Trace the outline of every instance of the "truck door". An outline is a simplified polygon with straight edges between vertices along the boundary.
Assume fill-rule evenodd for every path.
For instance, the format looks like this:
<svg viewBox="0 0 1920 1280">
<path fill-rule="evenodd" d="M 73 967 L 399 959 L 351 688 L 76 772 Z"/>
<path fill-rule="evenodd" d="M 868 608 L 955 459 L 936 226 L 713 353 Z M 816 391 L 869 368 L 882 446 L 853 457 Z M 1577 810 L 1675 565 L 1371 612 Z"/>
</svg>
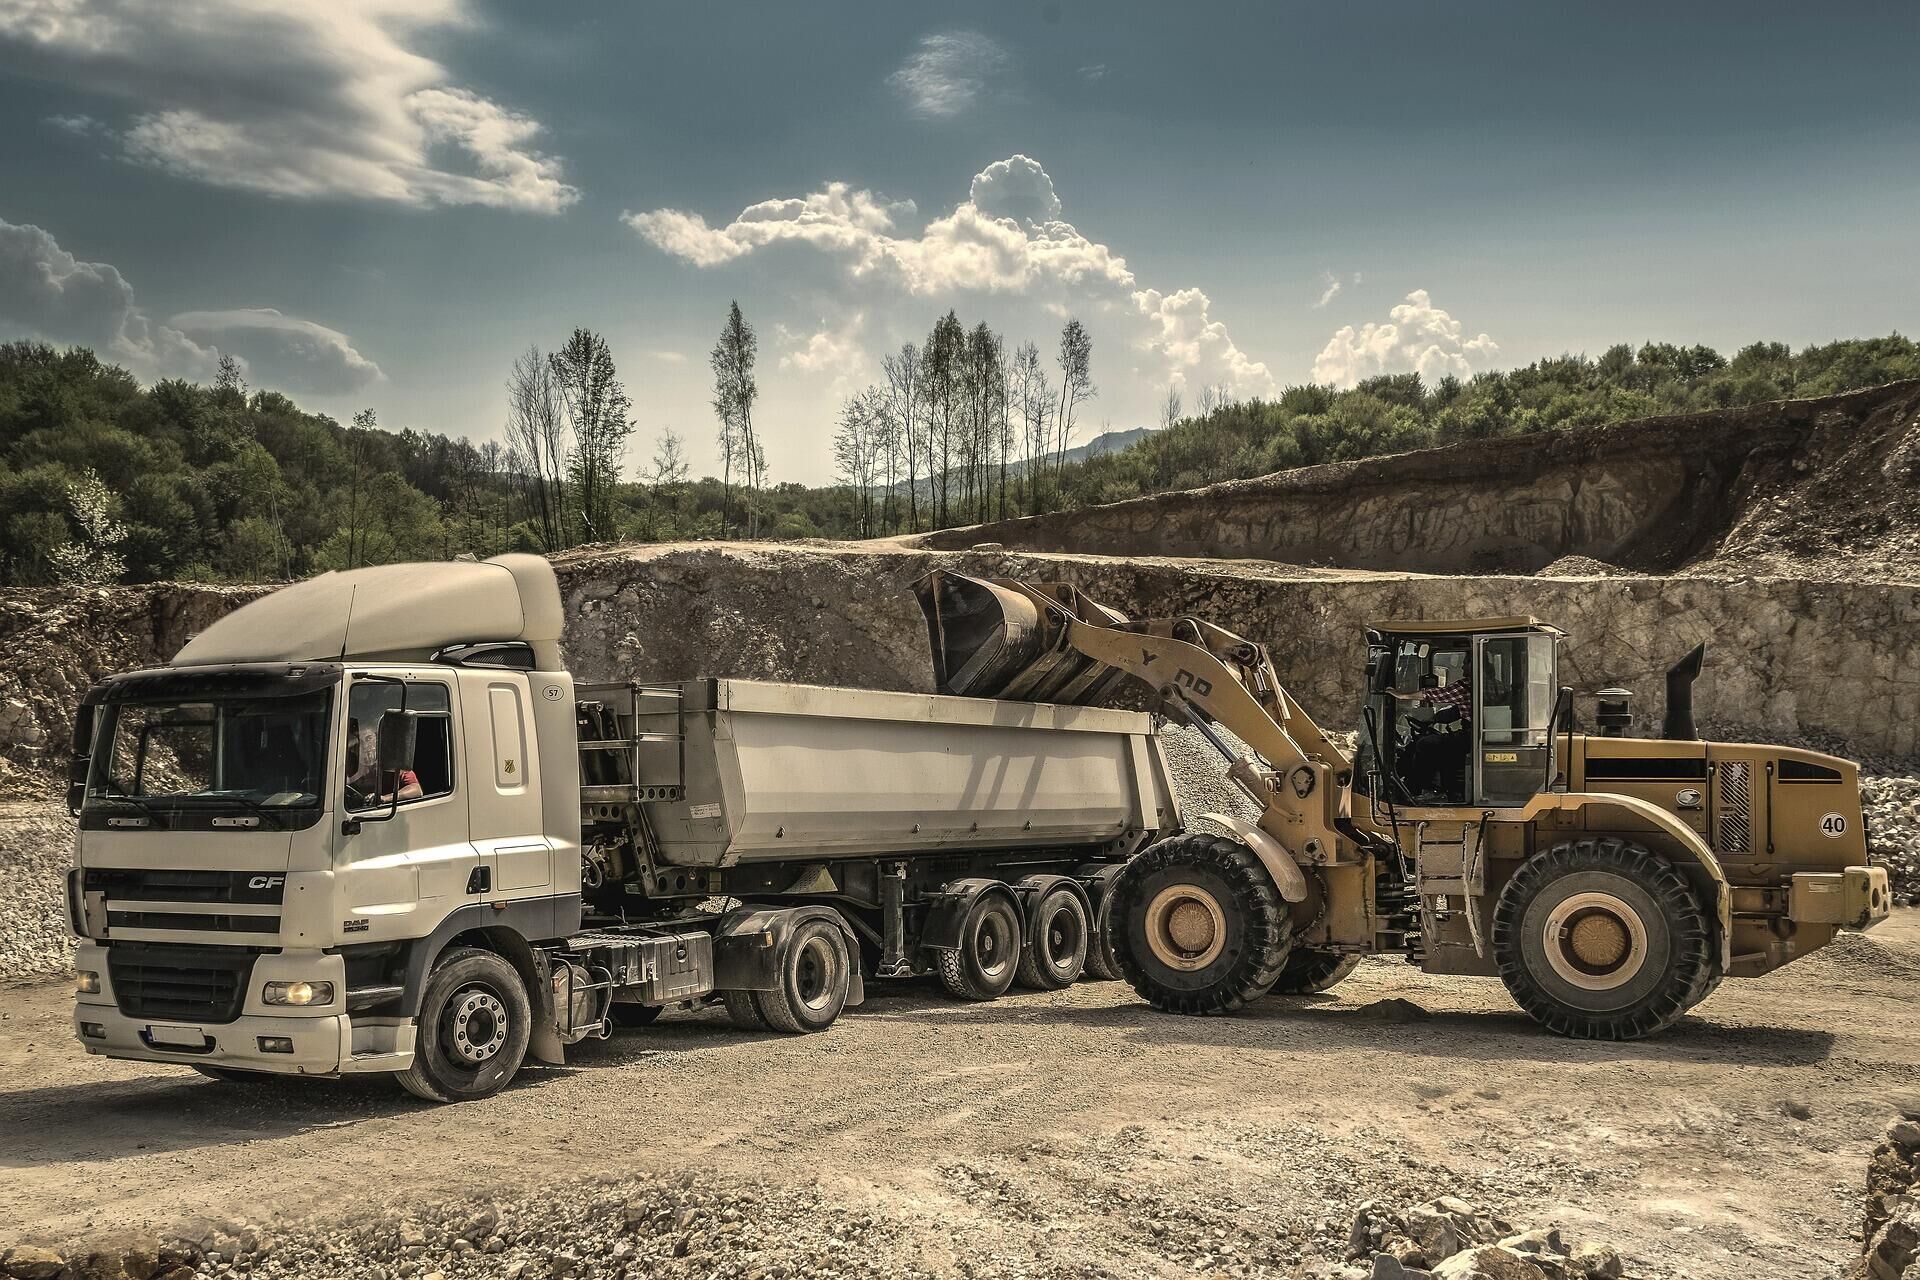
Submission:
<svg viewBox="0 0 1920 1280">
<path fill-rule="evenodd" d="M 473 764 L 470 798 L 473 843 L 492 868 L 491 891 L 498 897 L 549 889 L 552 883 L 552 848 L 543 828 L 537 739 L 530 720 L 526 677 L 516 672 L 488 669 L 460 671 L 458 677 L 465 721 L 466 755 Z"/>
<path fill-rule="evenodd" d="M 450 685 L 439 678 L 354 677 L 349 685 L 342 768 L 338 774 L 344 823 L 335 829 L 335 868 L 345 894 L 346 931 L 380 936 L 376 917 L 411 911 L 418 901 L 462 898 L 477 864 L 460 779 L 458 704 Z M 414 714 L 418 727 L 413 770 L 398 777 L 380 775 L 374 750 L 381 716 L 400 709 Z"/>
</svg>

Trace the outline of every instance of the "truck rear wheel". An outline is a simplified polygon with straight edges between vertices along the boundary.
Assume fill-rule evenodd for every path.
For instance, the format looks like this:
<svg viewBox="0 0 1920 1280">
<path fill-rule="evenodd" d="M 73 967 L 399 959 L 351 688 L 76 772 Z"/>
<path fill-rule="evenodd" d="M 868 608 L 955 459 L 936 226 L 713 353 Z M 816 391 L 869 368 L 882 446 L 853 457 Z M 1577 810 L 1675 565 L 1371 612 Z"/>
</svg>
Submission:
<svg viewBox="0 0 1920 1280">
<path fill-rule="evenodd" d="M 1078 980 L 1085 966 L 1090 944 L 1088 911 L 1082 899 L 1069 882 L 1059 882 L 1032 900 L 1027 919 L 1026 936 L 1018 965 L 1017 978 L 1022 986 L 1040 990 L 1060 990 Z"/>
<path fill-rule="evenodd" d="M 397 1075 L 400 1084 L 416 1096 L 434 1102 L 470 1101 L 493 1095 L 513 1079 L 525 1059 L 532 1027 L 532 1006 L 520 974 L 507 960 L 491 952 L 462 947 L 443 956 L 428 979 L 419 1012 L 414 1063 Z"/>
<path fill-rule="evenodd" d="M 850 986 L 851 960 L 845 936 L 833 921 L 815 918 L 800 925 L 788 937 L 779 962 L 779 986 L 771 990 L 752 992 L 752 999 L 763 1021 L 771 1028 L 788 1033 L 820 1032 L 833 1024 L 845 1006 Z"/>
<path fill-rule="evenodd" d="M 1345 955 L 1296 947 L 1292 950 L 1280 977 L 1273 988 L 1274 993 L 1289 994 L 1307 994 L 1325 991 L 1341 982 L 1357 968 L 1362 957 L 1357 954 Z"/>
<path fill-rule="evenodd" d="M 1118 961 L 1130 985 L 1155 1008 L 1186 1014 L 1218 1014 L 1234 1011 L 1268 993 L 1283 972 L 1290 948 L 1291 922 L 1275 884 L 1253 851 L 1238 841 L 1207 833 L 1192 833 L 1159 842 L 1137 856 L 1114 887 L 1112 913 Z"/>
<path fill-rule="evenodd" d="M 944 988 L 956 998 L 980 1001 L 992 1000 L 1005 993 L 1014 982 L 1022 949 L 1020 915 L 1010 895 L 1001 888 L 980 893 L 962 924 L 958 947 L 939 952 L 938 971 Z"/>
<path fill-rule="evenodd" d="M 1671 863 L 1639 845 L 1613 836 L 1560 843 L 1524 862 L 1503 888 L 1495 913 L 1491 940 L 1501 977 L 1520 1006 L 1547 1029 L 1569 1037 L 1604 1040 L 1635 1040 L 1668 1027 L 1711 990 L 1717 969 L 1711 922 L 1692 886 Z"/>
</svg>

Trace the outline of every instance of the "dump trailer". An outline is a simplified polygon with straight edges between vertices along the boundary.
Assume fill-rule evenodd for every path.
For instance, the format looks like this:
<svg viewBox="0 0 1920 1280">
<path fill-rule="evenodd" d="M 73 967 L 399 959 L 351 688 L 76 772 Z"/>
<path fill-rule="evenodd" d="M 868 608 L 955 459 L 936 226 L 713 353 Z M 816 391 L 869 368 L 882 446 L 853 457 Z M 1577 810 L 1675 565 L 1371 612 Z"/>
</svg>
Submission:
<svg viewBox="0 0 1920 1280">
<path fill-rule="evenodd" d="M 1695 729 L 1691 690 L 1706 655 L 1698 645 L 1672 666 L 1661 736 L 1631 738 L 1631 693 L 1615 687 L 1594 694 L 1594 733 L 1576 723 L 1574 691 L 1557 683 L 1561 631 L 1533 617 L 1386 621 L 1364 630 L 1365 690 L 1355 752 L 1324 731 L 1283 686 L 1266 647 L 1195 616 L 1134 620 L 1069 586 L 936 572 L 919 584 L 940 689 L 963 695 L 1096 703 L 1130 678 L 1213 745 L 1260 815 L 1166 838 L 1143 850 L 1116 880 L 1109 907 L 1119 963 L 1140 995 L 1164 1010 L 1200 1014 L 1231 1012 L 1269 993 L 1322 991 L 1346 977 L 1366 954 L 1400 955 L 1430 973 L 1499 976 L 1524 1010 L 1551 1030 L 1576 1037 L 1625 1040 L 1658 1032 L 1706 997 L 1724 977 L 1758 977 L 1890 914 L 1888 872 L 1868 859 L 1857 765 L 1835 756 L 1776 745 L 1702 741 Z"/>
<path fill-rule="evenodd" d="M 1099 929 L 1114 877 L 1132 854 L 1182 823 L 1150 717 L 1116 710 L 718 679 L 577 684 L 561 660 L 561 601 L 551 566 L 535 556 L 506 556 L 485 562 L 388 566 L 320 576 L 251 602 L 194 637 L 167 666 L 113 676 L 88 691 L 76 717 L 69 803 L 80 827 L 67 897 L 79 947 L 75 1033 L 91 1054 L 188 1065 L 209 1076 L 391 1074 L 418 1096 L 441 1101 L 481 1098 L 508 1084 L 526 1059 L 559 1063 L 567 1046 L 674 1008 L 721 1001 L 735 1023 L 796 1033 L 826 1029 L 873 977 L 934 973 L 955 996 L 991 1000 L 1017 981 L 1050 989 L 1116 965 Z"/>
</svg>

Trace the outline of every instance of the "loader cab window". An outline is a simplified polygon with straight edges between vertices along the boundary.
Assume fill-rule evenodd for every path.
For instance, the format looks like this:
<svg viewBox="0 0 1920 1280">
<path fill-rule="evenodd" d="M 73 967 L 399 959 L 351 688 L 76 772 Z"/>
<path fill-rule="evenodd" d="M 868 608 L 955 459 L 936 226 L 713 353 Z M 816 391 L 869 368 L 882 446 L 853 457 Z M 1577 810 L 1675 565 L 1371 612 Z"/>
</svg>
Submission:
<svg viewBox="0 0 1920 1280">
<path fill-rule="evenodd" d="M 1556 691 L 1555 637 L 1539 634 L 1481 636 L 1476 639 L 1475 721 L 1479 740 L 1473 757 L 1475 790 L 1479 803 L 1503 805 L 1523 804 L 1545 786 L 1552 747 L 1549 736 Z"/>
<path fill-rule="evenodd" d="M 381 716 L 402 708 L 402 686 L 390 681 L 357 680 L 350 690 L 345 742 L 346 806 L 351 812 L 383 808 L 396 799 L 401 805 L 451 794 L 455 787 L 449 686 L 434 681 L 411 681 L 405 686 L 405 710 L 415 716 L 418 727 L 413 768 L 396 775 L 377 768 L 377 742 Z"/>
<path fill-rule="evenodd" d="M 1399 802 L 1432 805 L 1458 805 L 1470 802 L 1470 780 L 1468 764 L 1472 713 L 1471 649 L 1464 637 L 1401 638 L 1394 642 L 1393 680 L 1379 706 L 1381 763 L 1387 784 Z"/>
</svg>

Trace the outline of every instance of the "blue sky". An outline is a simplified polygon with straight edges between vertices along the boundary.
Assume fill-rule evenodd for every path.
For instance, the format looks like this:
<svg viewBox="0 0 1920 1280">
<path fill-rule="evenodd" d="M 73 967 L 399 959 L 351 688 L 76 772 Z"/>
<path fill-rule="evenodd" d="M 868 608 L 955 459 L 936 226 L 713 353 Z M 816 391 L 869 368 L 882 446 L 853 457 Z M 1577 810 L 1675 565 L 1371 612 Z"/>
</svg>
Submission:
<svg viewBox="0 0 1920 1280">
<path fill-rule="evenodd" d="M 921 336 L 949 306 L 1051 353 L 1064 315 L 1080 315 L 1094 334 L 1097 385 L 1086 431 L 1148 424 L 1167 385 L 1246 394 L 1385 371 L 1469 372 L 1622 341 L 1807 342 L 1914 329 L 1920 278 L 1920 99 L 1911 86 L 1920 15 L 1915 5 L 1163 4 L 527 4 L 418 0 L 316 5 L 299 0 L 0 0 L 0 335 L 91 343 L 144 377 L 204 377 L 222 351 L 245 359 L 251 380 L 340 418 L 372 405 L 385 425 L 495 436 L 512 356 L 583 325 L 605 332 L 635 399 L 635 463 L 662 426 L 684 433 L 702 467 L 713 457 L 706 356 L 732 297 L 761 333 L 762 424 L 774 478 L 822 482 L 839 399 L 876 376 L 879 353 Z"/>
</svg>

